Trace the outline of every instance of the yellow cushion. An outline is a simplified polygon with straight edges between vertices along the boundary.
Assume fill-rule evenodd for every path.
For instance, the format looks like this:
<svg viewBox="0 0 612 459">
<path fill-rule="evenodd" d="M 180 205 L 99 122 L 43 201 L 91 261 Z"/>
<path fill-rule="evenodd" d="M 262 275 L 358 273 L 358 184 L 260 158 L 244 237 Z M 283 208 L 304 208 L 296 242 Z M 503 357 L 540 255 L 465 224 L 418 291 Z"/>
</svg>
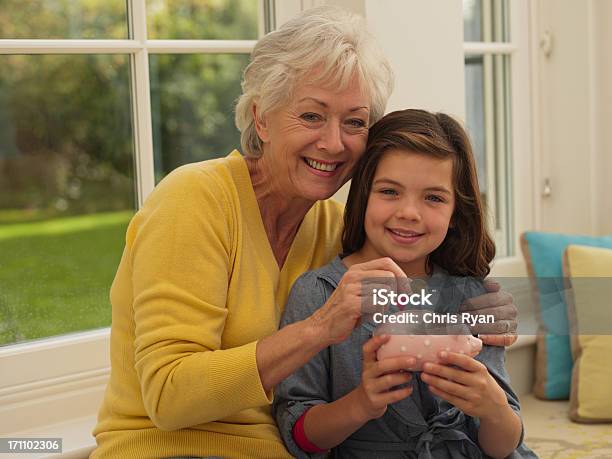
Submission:
<svg viewBox="0 0 612 459">
<path fill-rule="evenodd" d="M 571 279 L 571 289 L 567 289 L 568 316 L 571 329 L 571 342 L 574 361 L 570 399 L 570 419 L 581 422 L 612 422 L 612 368 L 610 357 L 612 353 L 612 250 L 582 246 L 569 245 L 564 254 L 564 274 Z"/>
</svg>

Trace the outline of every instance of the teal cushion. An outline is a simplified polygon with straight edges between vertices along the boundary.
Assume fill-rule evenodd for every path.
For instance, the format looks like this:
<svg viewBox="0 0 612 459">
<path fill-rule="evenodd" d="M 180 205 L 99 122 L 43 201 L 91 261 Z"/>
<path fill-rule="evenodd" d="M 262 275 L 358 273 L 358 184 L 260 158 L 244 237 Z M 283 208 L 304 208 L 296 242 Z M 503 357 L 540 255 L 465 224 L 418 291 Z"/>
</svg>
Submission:
<svg viewBox="0 0 612 459">
<path fill-rule="evenodd" d="M 534 393 L 538 397 L 548 399 L 569 399 L 573 359 L 572 361 L 566 299 L 564 289 L 562 261 L 565 248 L 571 244 L 607 248 L 612 248 L 612 236 L 604 236 L 598 237 L 538 232 L 525 232 L 522 238 L 522 247 L 536 296 L 536 304 L 540 329 L 538 333 L 536 364 L 536 377 Z"/>
</svg>

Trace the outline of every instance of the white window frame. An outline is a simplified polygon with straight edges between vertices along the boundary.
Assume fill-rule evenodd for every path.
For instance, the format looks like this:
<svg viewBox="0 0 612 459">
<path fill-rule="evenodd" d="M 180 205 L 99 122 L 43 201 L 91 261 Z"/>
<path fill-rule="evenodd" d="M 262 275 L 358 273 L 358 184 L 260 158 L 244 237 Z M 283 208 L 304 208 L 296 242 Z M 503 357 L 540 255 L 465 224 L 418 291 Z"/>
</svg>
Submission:
<svg viewBox="0 0 612 459">
<path fill-rule="evenodd" d="M 110 371 L 110 328 L 104 328 L 0 347 L 0 437 L 22 432 L 35 432 L 52 424 L 96 414 Z M 130 39 L 125 40 L 85 39 L 0 39 L 0 54 L 118 54 L 130 56 L 131 74 L 131 97 L 136 187 L 139 208 L 155 186 L 149 66 L 149 55 L 194 53 L 211 54 L 250 54 L 257 40 L 148 40 L 147 32 L 146 0 L 127 0 L 127 14 Z M 259 23 L 260 36 L 272 26 L 269 12 L 274 10 L 274 2 L 270 0 L 258 0 L 260 8 Z"/>
<path fill-rule="evenodd" d="M 503 55 L 510 57 L 510 122 L 511 128 L 510 147 L 510 170 L 504 171 L 509 175 L 511 199 L 511 223 L 512 239 L 514 251 L 510 256 L 498 257 L 494 260 L 492 274 L 499 277 L 526 277 L 525 265 L 520 252 L 520 236 L 523 231 L 533 228 L 535 220 L 534 196 L 536 159 L 534 153 L 532 134 L 532 106 L 530 69 L 532 65 L 532 43 L 530 18 L 531 12 L 529 0 L 509 0 L 509 12 L 510 42 L 464 42 L 464 56 Z M 492 157 L 495 153 L 495 145 L 490 145 L 487 149 L 487 183 L 495 183 L 497 171 L 490 167 Z M 489 103 L 492 96 L 485 91 L 485 104 Z M 490 201 L 495 202 L 494 196 Z"/>
<path fill-rule="evenodd" d="M 510 56 L 510 123 L 511 127 L 510 154 L 511 182 L 509 189 L 511 196 L 514 253 L 510 256 L 496 257 L 492 264 L 491 276 L 504 279 L 504 288 L 511 290 L 518 308 L 522 330 L 535 330 L 536 319 L 534 315 L 533 298 L 528 283 L 524 281 L 528 275 L 520 247 L 520 236 L 522 232 L 535 228 L 537 223 L 536 177 L 539 163 L 533 122 L 536 102 L 533 97 L 533 81 L 532 71 L 537 54 L 538 44 L 533 35 L 535 16 L 533 5 L 529 0 L 509 0 L 509 12 L 510 42 L 476 43 L 464 42 L 464 55 L 500 54 Z M 520 335 L 518 342 L 512 347 L 516 348 L 532 345 L 535 341 L 535 335 Z M 508 278 L 518 278 L 516 281 Z"/>
</svg>

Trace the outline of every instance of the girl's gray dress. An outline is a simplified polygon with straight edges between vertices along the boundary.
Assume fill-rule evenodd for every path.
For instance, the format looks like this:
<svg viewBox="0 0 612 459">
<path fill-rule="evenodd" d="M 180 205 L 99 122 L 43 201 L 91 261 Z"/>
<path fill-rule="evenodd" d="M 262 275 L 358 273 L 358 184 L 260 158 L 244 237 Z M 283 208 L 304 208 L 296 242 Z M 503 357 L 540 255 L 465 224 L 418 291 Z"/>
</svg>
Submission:
<svg viewBox="0 0 612 459">
<path fill-rule="evenodd" d="M 416 372 L 413 376 L 414 390 L 409 397 L 390 406 L 381 418 L 368 422 L 332 451 L 331 456 L 335 458 L 368 459 L 382 458 L 386 459 L 405 458 L 431 459 L 448 458 L 486 458 L 478 444 L 479 419 L 468 416 L 452 405 L 433 395 Z M 365 321 L 343 342 L 325 349 L 275 388 L 273 411 L 281 435 L 289 452 L 299 458 L 322 458 L 327 454 L 307 454 L 294 443 L 292 436 L 292 430 L 297 420 L 309 407 L 334 401 L 344 396 L 360 384 L 362 368 L 362 346 L 371 336 L 376 324 Z M 305 273 L 294 283 L 281 323 L 281 327 L 308 317 L 329 298 L 347 269 L 337 256 L 331 263 L 317 270 Z M 479 282 L 447 275 L 442 269 L 436 268 L 427 283 L 428 291 L 434 294 L 436 312 L 456 312 L 463 300 L 483 293 L 484 289 Z M 477 359 L 486 365 L 490 372 L 506 393 L 510 406 L 518 413 L 520 408 L 518 399 L 510 387 L 508 375 L 504 367 L 504 347 L 484 346 Z M 523 444 L 523 431 L 519 445 L 510 458 L 533 458 L 538 457 Z"/>
</svg>

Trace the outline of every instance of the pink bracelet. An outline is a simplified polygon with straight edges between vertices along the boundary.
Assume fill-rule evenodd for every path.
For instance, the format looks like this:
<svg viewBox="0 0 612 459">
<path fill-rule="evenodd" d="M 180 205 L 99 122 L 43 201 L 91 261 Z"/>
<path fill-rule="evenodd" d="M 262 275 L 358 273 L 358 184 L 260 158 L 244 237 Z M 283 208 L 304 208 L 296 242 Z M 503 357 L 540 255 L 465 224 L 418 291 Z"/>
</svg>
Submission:
<svg viewBox="0 0 612 459">
<path fill-rule="evenodd" d="M 308 411 L 307 409 L 300 417 L 295 424 L 292 431 L 292 435 L 293 439 L 298 446 L 304 451 L 310 453 L 319 453 L 326 452 L 327 450 L 319 448 L 308 439 L 305 433 L 304 428 L 304 422 L 306 414 Z"/>
</svg>

